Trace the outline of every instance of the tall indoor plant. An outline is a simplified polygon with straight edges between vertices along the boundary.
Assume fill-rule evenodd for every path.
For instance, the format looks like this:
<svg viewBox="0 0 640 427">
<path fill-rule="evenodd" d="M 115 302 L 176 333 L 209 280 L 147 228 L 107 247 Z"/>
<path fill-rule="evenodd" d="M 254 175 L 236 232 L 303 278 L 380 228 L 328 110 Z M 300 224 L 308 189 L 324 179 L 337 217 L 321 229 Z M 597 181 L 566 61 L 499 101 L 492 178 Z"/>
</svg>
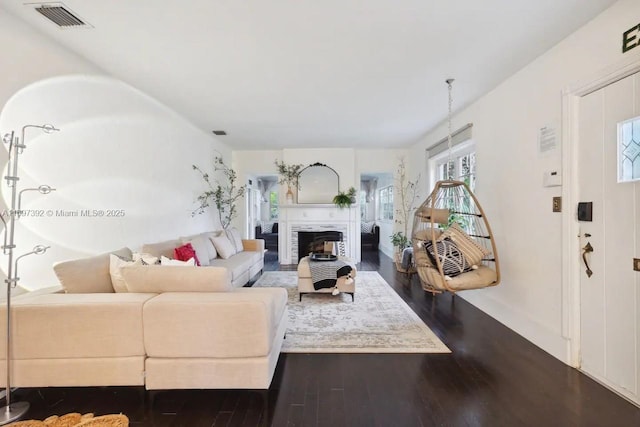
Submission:
<svg viewBox="0 0 640 427">
<path fill-rule="evenodd" d="M 420 175 L 417 176 L 415 180 L 409 180 L 407 176 L 405 160 L 401 158 L 398 165 L 395 176 L 395 191 L 397 196 L 394 198 L 395 210 L 394 221 L 396 225 L 396 231 L 390 236 L 391 242 L 395 249 L 395 260 L 397 269 L 402 271 L 401 262 L 402 251 L 411 245 L 409 223 L 416 208 L 416 202 L 418 202 L 419 192 L 418 186 Z"/>
<path fill-rule="evenodd" d="M 287 203 L 293 203 L 293 195 L 292 186 L 299 190 L 299 180 L 298 180 L 300 173 L 303 168 L 303 164 L 294 164 L 288 165 L 283 161 L 279 161 L 276 159 L 274 163 L 276 166 L 279 176 L 280 174 L 279 184 L 283 185 L 287 185 L 287 190 L 286 197 Z"/>
<path fill-rule="evenodd" d="M 203 172 L 198 166 L 192 165 L 193 169 L 198 172 L 206 183 L 207 187 L 197 198 L 198 207 L 192 211 L 192 215 L 201 214 L 212 205 L 216 207 L 220 222 L 222 228 L 226 230 L 230 225 L 232 220 L 237 215 L 236 202 L 245 195 L 246 185 L 237 186 L 237 175 L 235 171 L 225 164 L 221 156 L 215 156 L 213 164 L 214 173 L 222 177 L 220 179 L 211 176 L 207 173 Z"/>
</svg>

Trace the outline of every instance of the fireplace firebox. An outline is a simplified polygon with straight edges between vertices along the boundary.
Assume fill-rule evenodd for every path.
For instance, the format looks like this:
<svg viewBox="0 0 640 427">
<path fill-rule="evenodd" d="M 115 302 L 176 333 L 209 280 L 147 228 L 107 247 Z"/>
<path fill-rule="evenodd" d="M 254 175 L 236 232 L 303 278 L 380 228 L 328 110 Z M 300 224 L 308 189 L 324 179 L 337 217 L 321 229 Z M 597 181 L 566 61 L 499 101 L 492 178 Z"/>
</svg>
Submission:
<svg viewBox="0 0 640 427">
<path fill-rule="evenodd" d="M 322 252 L 324 251 L 324 242 L 331 241 L 343 241 L 343 233 L 339 231 L 298 231 L 298 261 L 311 253 Z"/>
</svg>

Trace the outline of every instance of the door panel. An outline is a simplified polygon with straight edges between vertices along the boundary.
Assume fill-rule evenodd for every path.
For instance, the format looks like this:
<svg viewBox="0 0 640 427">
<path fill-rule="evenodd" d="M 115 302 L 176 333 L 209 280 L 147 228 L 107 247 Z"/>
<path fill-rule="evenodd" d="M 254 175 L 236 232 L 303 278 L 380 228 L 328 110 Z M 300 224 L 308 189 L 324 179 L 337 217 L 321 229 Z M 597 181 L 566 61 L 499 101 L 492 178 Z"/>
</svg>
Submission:
<svg viewBox="0 0 640 427">
<path fill-rule="evenodd" d="M 590 278 L 584 273 L 585 267 L 581 264 L 581 369 L 623 394 L 638 402 L 638 346 L 640 342 L 638 305 L 639 297 L 640 273 L 632 270 L 632 258 L 640 257 L 638 253 L 640 238 L 639 222 L 640 208 L 640 183 L 617 183 L 617 123 L 640 114 L 640 75 L 635 74 L 581 98 L 580 105 L 578 171 L 579 177 L 579 201 L 593 201 L 593 222 L 581 222 L 581 247 L 589 241 L 595 250 L 590 255 L 590 263 L 593 274 Z"/>
<path fill-rule="evenodd" d="M 608 378 L 616 384 L 635 393 L 635 313 L 635 273 L 632 268 L 632 260 L 635 250 L 634 232 L 636 219 L 634 201 L 634 184 L 628 183 L 617 184 L 617 123 L 634 115 L 633 76 L 608 86 L 605 90 L 604 109 L 604 182 L 605 196 L 604 200 L 605 242 L 604 252 L 605 264 L 604 276 L 606 324 L 605 328 L 606 344 L 605 356 L 606 360 L 605 371 Z"/>
<path fill-rule="evenodd" d="M 603 302 L 605 297 L 604 286 L 602 285 L 604 268 L 604 258 L 597 255 L 604 246 L 604 237 L 603 233 L 595 231 L 604 229 L 602 176 L 603 178 L 602 149 L 602 143 L 604 129 L 603 116 L 604 93 L 599 91 L 582 98 L 580 105 L 580 115 L 579 138 L 581 145 L 579 151 L 580 201 L 586 202 L 593 201 L 593 222 L 589 223 L 585 222 L 580 225 L 581 235 L 590 234 L 589 238 L 585 237 L 581 239 L 580 246 L 582 247 L 590 242 L 594 248 L 595 252 L 587 256 L 591 269 L 596 272 L 590 279 L 586 277 L 584 264 L 580 264 L 581 276 L 581 313 L 588 313 L 581 316 L 581 365 L 584 370 L 598 376 L 604 376 L 605 370 L 604 351 L 599 351 L 605 347 L 605 315 Z M 588 146 L 592 149 L 582 148 Z"/>
</svg>

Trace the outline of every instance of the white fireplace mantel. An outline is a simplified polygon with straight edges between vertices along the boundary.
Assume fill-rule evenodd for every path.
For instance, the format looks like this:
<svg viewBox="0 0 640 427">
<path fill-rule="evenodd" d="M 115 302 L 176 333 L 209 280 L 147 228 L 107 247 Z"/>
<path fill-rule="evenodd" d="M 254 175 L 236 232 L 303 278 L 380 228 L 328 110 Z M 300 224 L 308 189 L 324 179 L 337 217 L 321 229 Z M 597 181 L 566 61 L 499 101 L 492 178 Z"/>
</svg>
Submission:
<svg viewBox="0 0 640 427">
<path fill-rule="evenodd" d="M 360 246 L 361 237 L 360 232 L 360 206 L 355 204 L 348 208 L 339 208 L 332 204 L 285 204 L 279 206 L 278 229 L 278 251 L 280 264 L 298 264 L 298 231 L 339 231 L 343 233 L 343 239 L 346 244 L 347 256 L 359 263 L 361 259 Z"/>
</svg>

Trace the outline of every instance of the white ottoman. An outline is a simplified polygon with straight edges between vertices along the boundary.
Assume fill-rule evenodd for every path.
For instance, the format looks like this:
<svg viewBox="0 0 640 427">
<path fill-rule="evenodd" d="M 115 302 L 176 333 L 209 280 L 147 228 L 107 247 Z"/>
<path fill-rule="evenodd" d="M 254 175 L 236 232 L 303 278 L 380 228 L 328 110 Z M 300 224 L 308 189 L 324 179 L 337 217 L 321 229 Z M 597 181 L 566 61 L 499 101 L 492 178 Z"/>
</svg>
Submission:
<svg viewBox="0 0 640 427">
<path fill-rule="evenodd" d="M 301 302 L 302 295 L 307 294 L 332 293 L 333 288 L 324 288 L 317 290 L 314 289 L 309 266 L 309 258 L 308 256 L 301 259 L 298 265 L 297 271 L 298 273 L 298 283 L 299 299 Z M 345 283 L 346 277 L 337 278 L 337 287 L 340 292 L 346 293 L 351 295 L 353 302 L 354 300 L 355 288 L 356 268 L 354 263 L 348 258 L 339 257 L 338 259 L 350 264 L 352 268 L 351 277 L 353 280 L 350 284 Z"/>
</svg>

